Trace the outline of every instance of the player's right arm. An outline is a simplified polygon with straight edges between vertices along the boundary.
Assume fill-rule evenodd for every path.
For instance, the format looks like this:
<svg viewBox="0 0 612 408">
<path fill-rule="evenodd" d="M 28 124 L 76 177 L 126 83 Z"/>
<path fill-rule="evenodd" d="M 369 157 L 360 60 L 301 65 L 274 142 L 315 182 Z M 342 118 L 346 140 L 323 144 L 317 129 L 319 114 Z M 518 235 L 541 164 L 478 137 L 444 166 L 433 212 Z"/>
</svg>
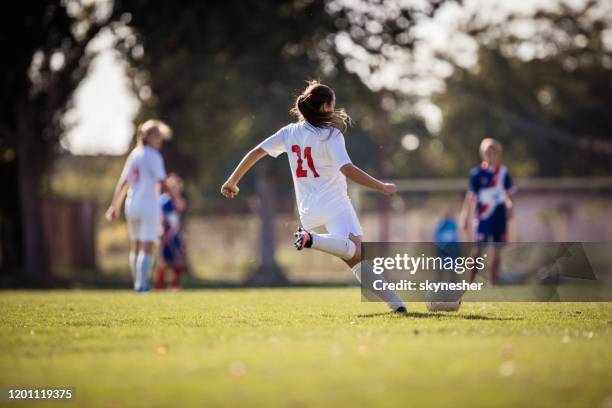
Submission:
<svg viewBox="0 0 612 408">
<path fill-rule="evenodd" d="M 116 186 L 115 190 L 111 204 L 107 210 L 105 214 L 106 219 L 109 221 L 116 219 L 119 213 L 121 206 L 126 195 L 129 187 L 129 183 L 127 179 L 120 178 Z"/>
<path fill-rule="evenodd" d="M 469 216 L 474 213 L 477 202 L 477 196 L 480 186 L 478 170 L 475 168 L 470 171 L 468 179 L 468 190 L 465 197 L 462 207 L 461 213 L 459 219 L 459 226 L 460 230 L 467 234 L 468 228 Z"/>
<path fill-rule="evenodd" d="M 253 149 L 246 154 L 221 188 L 221 194 L 230 199 L 235 197 L 239 192 L 238 183 L 244 176 L 260 159 L 264 157 L 267 153 L 263 148 L 258 146 Z"/>
<path fill-rule="evenodd" d="M 234 198 L 239 192 L 238 183 L 251 168 L 261 159 L 267 155 L 277 158 L 280 154 L 285 153 L 284 138 L 286 127 L 284 127 L 271 136 L 266 139 L 261 143 L 246 154 L 221 188 L 221 194 L 230 199 Z"/>
<path fill-rule="evenodd" d="M 340 170 L 343 175 L 352 181 L 363 186 L 379 191 L 390 197 L 394 196 L 398 188 L 392 183 L 385 183 L 373 177 L 358 167 L 351 163 L 349 163 L 342 166 Z"/>
<path fill-rule="evenodd" d="M 462 231 L 467 232 L 468 228 L 469 215 L 474 212 L 476 204 L 476 196 L 473 191 L 468 191 L 463 202 L 462 208 L 459 221 L 459 226 Z"/>
<path fill-rule="evenodd" d="M 118 180 L 113 196 L 111 203 L 105 214 L 105 218 L 109 221 L 113 221 L 118 217 L 123 201 L 127 194 L 129 186 L 129 174 L 132 166 L 131 155 L 129 155 L 123 167 L 122 172 Z"/>
</svg>

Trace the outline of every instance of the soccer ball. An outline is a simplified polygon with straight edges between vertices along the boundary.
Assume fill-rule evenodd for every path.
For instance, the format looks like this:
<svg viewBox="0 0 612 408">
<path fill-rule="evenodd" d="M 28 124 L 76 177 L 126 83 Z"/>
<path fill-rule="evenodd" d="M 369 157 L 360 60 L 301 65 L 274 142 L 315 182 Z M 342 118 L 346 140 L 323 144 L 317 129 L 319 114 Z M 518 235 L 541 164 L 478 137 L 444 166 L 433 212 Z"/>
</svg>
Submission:
<svg viewBox="0 0 612 408">
<path fill-rule="evenodd" d="M 457 311 L 461 305 L 462 299 L 462 292 L 458 291 L 442 291 L 440 292 L 428 292 L 425 299 L 426 301 L 426 306 L 428 310 L 433 312 L 442 311 Z"/>
<path fill-rule="evenodd" d="M 449 302 L 427 301 L 426 306 L 428 310 L 433 312 L 444 311 L 457 311 L 461 304 L 461 299 L 455 301 Z"/>
</svg>

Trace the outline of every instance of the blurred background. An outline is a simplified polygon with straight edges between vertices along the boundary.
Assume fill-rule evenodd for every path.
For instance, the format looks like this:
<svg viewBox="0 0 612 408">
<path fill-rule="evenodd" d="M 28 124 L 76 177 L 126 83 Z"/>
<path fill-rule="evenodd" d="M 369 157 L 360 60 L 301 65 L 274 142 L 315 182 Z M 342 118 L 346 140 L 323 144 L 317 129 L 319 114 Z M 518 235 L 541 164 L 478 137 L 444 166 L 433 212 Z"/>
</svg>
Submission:
<svg viewBox="0 0 612 408">
<path fill-rule="evenodd" d="M 346 134 L 347 147 L 354 162 L 378 177 L 397 181 L 401 193 L 391 201 L 351 185 L 350 191 L 369 241 L 433 241 L 438 220 L 457 216 L 467 187 L 468 170 L 477 165 L 480 139 L 493 136 L 504 145 L 503 159 L 518 186 L 509 237 L 513 241 L 612 241 L 612 3 L 608 1 L 378 0 L 252 0 L 213 2 L 192 1 L 158 2 L 143 0 L 68 0 L 60 1 L 20 1 L 1 16 L 0 181 L 0 287 L 49 287 L 54 286 L 129 287 L 127 227 L 123 221 L 110 224 L 102 218 L 128 152 L 134 145 L 135 126 L 146 118 L 157 117 L 173 126 L 175 138 L 161 149 L 168 169 L 184 178 L 188 211 L 183 218 L 189 265 L 186 286 L 333 284 L 352 282 L 352 276 L 339 260 L 314 251 L 303 257 L 292 248 L 292 234 L 298 222 L 286 158 L 264 160 L 243 182 L 240 198 L 225 202 L 217 190 L 245 151 L 290 121 L 289 109 L 308 79 L 317 78 L 336 89 L 338 106 L 345 107 L 355 122 Z"/>
</svg>

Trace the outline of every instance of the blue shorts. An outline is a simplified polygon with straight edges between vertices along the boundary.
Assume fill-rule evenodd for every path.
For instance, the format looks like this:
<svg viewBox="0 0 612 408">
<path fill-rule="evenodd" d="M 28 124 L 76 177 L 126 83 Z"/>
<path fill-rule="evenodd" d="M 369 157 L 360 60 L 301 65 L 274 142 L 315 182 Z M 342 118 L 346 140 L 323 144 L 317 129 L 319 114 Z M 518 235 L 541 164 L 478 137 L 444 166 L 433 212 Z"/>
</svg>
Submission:
<svg viewBox="0 0 612 408">
<path fill-rule="evenodd" d="M 161 246 L 161 256 L 165 263 L 174 263 L 183 260 L 184 256 L 184 251 L 181 238 L 179 234 L 176 234 L 169 237 L 165 240 L 162 239 Z"/>
<path fill-rule="evenodd" d="M 507 242 L 507 223 L 506 210 L 504 205 L 499 205 L 487 219 L 479 220 L 477 222 L 475 233 L 475 241 L 480 243 L 491 242 Z"/>
</svg>

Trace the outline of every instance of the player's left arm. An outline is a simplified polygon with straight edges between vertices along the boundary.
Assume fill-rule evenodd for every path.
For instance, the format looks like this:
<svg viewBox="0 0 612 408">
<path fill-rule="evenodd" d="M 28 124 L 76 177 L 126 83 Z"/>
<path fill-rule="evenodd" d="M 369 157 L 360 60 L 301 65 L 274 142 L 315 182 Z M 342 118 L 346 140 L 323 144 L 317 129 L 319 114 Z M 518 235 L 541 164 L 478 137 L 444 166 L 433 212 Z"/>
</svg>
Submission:
<svg viewBox="0 0 612 408">
<path fill-rule="evenodd" d="M 251 168 L 268 153 L 263 148 L 258 146 L 253 149 L 246 154 L 221 188 L 221 193 L 227 198 L 234 198 L 239 192 L 238 183 Z"/>
<path fill-rule="evenodd" d="M 506 193 L 505 196 L 506 216 L 506 217 L 508 220 L 512 219 L 513 215 L 513 203 L 510 194 Z"/>
<path fill-rule="evenodd" d="M 509 173 L 506 173 L 504 184 L 504 194 L 505 192 L 504 200 L 506 208 L 506 215 L 508 221 L 513 217 L 513 202 L 511 196 L 516 192 L 516 188 L 511 177 Z"/>
<path fill-rule="evenodd" d="M 356 183 L 374 190 L 381 192 L 390 197 L 395 196 L 397 189 L 395 184 L 383 182 L 370 175 L 357 166 L 353 164 L 348 154 L 343 133 L 339 131 L 328 140 L 326 146 L 329 154 L 341 173 L 347 178 Z"/>
<path fill-rule="evenodd" d="M 341 173 L 346 177 L 356 183 L 372 189 L 381 192 L 390 197 L 394 196 L 398 188 L 392 183 L 385 183 L 373 177 L 358 167 L 351 163 L 347 163 L 340 168 Z"/>
</svg>

